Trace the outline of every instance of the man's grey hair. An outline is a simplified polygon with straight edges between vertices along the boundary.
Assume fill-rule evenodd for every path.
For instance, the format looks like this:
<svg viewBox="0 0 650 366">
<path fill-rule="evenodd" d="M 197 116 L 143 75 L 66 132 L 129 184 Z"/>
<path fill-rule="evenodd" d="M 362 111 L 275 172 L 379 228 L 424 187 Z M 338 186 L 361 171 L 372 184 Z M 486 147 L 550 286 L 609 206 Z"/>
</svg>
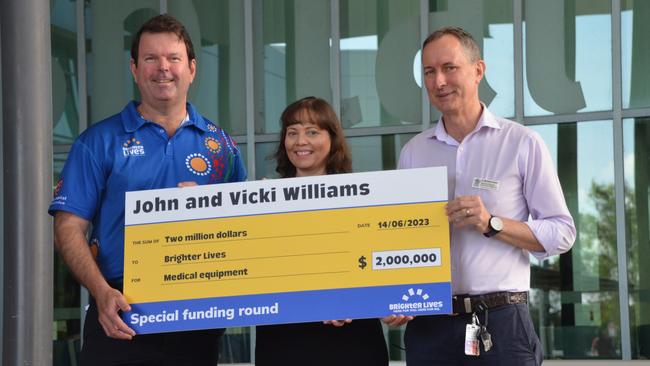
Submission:
<svg viewBox="0 0 650 366">
<path fill-rule="evenodd" d="M 428 36 L 423 43 L 422 50 L 424 49 L 426 45 L 447 35 L 455 37 L 460 43 L 467 55 L 470 61 L 473 63 L 481 60 L 481 54 L 477 43 L 470 33 L 459 27 L 450 26 L 441 28 L 435 31 Z"/>
</svg>

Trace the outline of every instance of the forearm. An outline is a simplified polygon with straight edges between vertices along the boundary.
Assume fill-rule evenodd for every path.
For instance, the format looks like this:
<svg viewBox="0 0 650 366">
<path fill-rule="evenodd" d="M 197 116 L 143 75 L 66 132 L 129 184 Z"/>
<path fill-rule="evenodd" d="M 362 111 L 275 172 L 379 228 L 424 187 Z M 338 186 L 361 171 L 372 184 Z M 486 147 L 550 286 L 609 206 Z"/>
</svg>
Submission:
<svg viewBox="0 0 650 366">
<path fill-rule="evenodd" d="M 109 286 L 98 267 L 96 262 L 90 250 L 86 237 L 86 233 L 88 226 L 88 222 L 72 214 L 65 212 L 57 212 L 54 222 L 54 243 L 57 250 L 64 261 L 75 278 L 95 296 Z"/>
<path fill-rule="evenodd" d="M 546 250 L 537 239 L 528 225 L 522 222 L 506 218 L 500 217 L 503 222 L 503 230 L 493 237 L 516 247 L 524 249 L 533 252 L 543 252 Z"/>
<path fill-rule="evenodd" d="M 461 196 L 453 200 L 449 201 L 446 210 L 449 221 L 458 229 L 466 228 L 472 228 L 482 235 L 490 231 L 489 222 L 492 215 L 485 207 L 479 196 Z M 546 250 L 539 241 L 531 229 L 526 223 L 499 216 L 503 223 L 503 227 L 501 231 L 492 238 L 532 252 L 541 252 L 545 254 Z"/>
</svg>

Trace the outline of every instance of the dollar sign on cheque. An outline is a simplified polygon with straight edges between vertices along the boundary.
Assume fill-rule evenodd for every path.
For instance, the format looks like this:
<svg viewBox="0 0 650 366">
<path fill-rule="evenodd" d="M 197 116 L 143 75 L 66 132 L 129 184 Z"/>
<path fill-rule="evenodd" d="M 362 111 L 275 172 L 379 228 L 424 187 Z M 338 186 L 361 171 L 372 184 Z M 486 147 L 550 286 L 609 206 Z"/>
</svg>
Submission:
<svg viewBox="0 0 650 366">
<path fill-rule="evenodd" d="M 362 255 L 358 260 L 359 264 L 359 268 L 363 269 L 367 266 L 366 257 Z"/>
</svg>

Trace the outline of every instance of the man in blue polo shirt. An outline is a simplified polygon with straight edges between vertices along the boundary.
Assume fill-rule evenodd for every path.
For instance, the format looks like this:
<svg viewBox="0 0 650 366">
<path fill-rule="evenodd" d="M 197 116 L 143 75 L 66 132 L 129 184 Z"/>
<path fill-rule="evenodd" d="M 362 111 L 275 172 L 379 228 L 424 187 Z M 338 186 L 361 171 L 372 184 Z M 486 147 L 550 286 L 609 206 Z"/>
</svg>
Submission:
<svg viewBox="0 0 650 366">
<path fill-rule="evenodd" d="M 138 335 L 121 320 L 119 312 L 131 310 L 122 293 L 124 244 L 124 200 L 126 191 L 175 187 L 187 182 L 206 184 L 243 181 L 246 175 L 240 152 L 232 139 L 216 125 L 201 116 L 187 100 L 187 93 L 196 73 L 196 61 L 192 43 L 183 25 L 170 15 L 158 15 L 144 24 L 134 39 L 131 51 L 131 70 L 142 97 L 141 103 L 131 102 L 119 113 L 88 128 L 74 143 L 56 188 L 49 212 L 54 216 L 55 246 L 73 274 L 92 296 L 86 316 L 81 357 L 81 365 L 215 365 L 218 357 L 217 341 L 222 331 L 215 330 L 144 335 Z M 88 241 L 85 235 L 92 222 L 92 232 Z"/>
</svg>

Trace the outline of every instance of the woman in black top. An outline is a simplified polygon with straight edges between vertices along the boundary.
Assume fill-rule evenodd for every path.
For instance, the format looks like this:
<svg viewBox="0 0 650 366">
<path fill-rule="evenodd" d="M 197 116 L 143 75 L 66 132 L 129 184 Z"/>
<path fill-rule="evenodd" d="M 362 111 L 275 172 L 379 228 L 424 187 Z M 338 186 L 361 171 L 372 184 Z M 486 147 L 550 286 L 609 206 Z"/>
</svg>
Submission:
<svg viewBox="0 0 650 366">
<path fill-rule="evenodd" d="M 388 365 L 388 354 L 381 324 L 378 319 L 362 319 L 351 321 L 333 321 L 267 326 L 258 326 L 256 342 L 256 365 L 262 366 L 275 365 L 355 365 L 383 366 Z M 330 105 L 320 98 L 306 97 L 293 103 L 286 108 L 281 117 L 282 128 L 280 144 L 275 155 L 277 162 L 276 170 L 282 178 L 330 174 L 347 173 L 351 171 L 351 157 L 338 118 Z"/>
</svg>

